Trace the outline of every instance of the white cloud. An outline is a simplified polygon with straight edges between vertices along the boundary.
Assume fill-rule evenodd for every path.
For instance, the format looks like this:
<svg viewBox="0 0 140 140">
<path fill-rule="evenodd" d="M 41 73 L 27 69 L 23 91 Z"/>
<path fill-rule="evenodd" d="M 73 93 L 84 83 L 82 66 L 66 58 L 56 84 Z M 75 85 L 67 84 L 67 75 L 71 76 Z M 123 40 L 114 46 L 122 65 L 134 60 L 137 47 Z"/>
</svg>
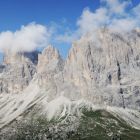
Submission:
<svg viewBox="0 0 140 140">
<path fill-rule="evenodd" d="M 76 39 L 75 37 L 84 35 L 88 33 L 92 33 L 95 34 L 97 29 L 101 28 L 102 27 L 106 27 L 113 31 L 122 32 L 126 32 L 130 31 L 135 28 L 140 26 L 140 14 L 139 16 L 140 10 L 140 3 L 138 6 L 134 7 L 131 2 L 131 0 L 124 1 L 120 0 L 101 0 L 101 6 L 97 9 L 94 11 L 92 11 L 88 8 L 84 9 L 81 16 L 80 17 L 77 21 L 77 30 L 71 32 L 73 33 L 69 34 L 66 33 L 60 36 L 61 40 L 61 41 L 65 42 L 69 39 L 70 39 L 69 42 L 72 41 L 74 41 Z M 74 36 L 72 35 L 75 34 Z"/>
<path fill-rule="evenodd" d="M 56 41 L 61 42 L 70 43 L 75 40 L 78 39 L 79 36 L 78 33 L 72 32 L 68 32 L 70 33 L 64 33 L 66 34 L 56 36 Z"/>
<path fill-rule="evenodd" d="M 105 5 L 108 10 L 111 14 L 120 14 L 121 15 L 126 14 L 125 11 L 128 6 L 131 5 L 131 1 L 129 0 L 125 1 L 115 0 L 101 0 L 102 4 L 104 2 Z"/>
<path fill-rule="evenodd" d="M 137 21 L 136 20 L 132 20 L 132 18 L 126 18 L 124 19 L 118 19 L 120 20 L 116 19 L 113 19 L 112 22 L 108 27 L 114 31 L 117 32 L 124 32 L 124 33 L 132 30 L 137 27 Z"/>
<path fill-rule="evenodd" d="M 48 44 L 51 33 L 45 26 L 39 24 L 31 23 L 26 26 L 22 26 L 20 30 L 14 31 L 16 32 L 7 31 L 0 33 L 0 51 L 2 52 L 8 50 L 14 52 L 20 52 L 24 51 L 29 52 L 35 50 L 35 49 L 40 47 L 44 47 Z"/>
<path fill-rule="evenodd" d="M 126 32 L 127 31 L 131 30 L 137 26 L 137 21 L 138 21 L 136 17 L 132 17 L 131 15 L 131 11 L 132 9 L 128 11 L 127 10 L 131 3 L 130 1 L 125 1 L 121 2 L 120 0 L 101 0 L 101 5 L 103 5 L 99 8 L 94 12 L 93 12 L 88 9 L 83 11 L 82 15 L 79 19 L 78 22 L 79 30 L 84 34 L 89 32 L 94 31 L 104 26 L 105 26 L 111 29 L 111 30 L 120 31 Z"/>
<path fill-rule="evenodd" d="M 107 11 L 108 10 L 104 8 L 100 8 L 98 9 L 94 12 L 92 12 L 88 9 L 84 9 L 82 14 L 80 18 L 78 19 L 77 24 L 79 28 L 78 31 L 82 34 L 84 34 L 91 31 L 95 30 L 104 25 L 107 24 L 108 20 Z"/>
<path fill-rule="evenodd" d="M 140 21 L 140 4 L 138 5 L 134 8 L 133 9 L 134 17 L 135 17 L 139 18 Z"/>
</svg>

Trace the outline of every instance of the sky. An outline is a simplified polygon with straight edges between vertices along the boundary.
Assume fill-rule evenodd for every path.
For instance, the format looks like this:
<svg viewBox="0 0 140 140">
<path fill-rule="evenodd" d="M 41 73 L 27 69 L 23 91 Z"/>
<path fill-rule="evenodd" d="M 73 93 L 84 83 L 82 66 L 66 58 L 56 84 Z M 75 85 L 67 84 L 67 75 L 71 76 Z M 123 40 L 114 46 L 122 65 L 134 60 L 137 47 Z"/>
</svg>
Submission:
<svg viewBox="0 0 140 140">
<path fill-rule="evenodd" d="M 74 25 L 74 24 L 76 20 L 81 14 L 83 10 L 85 7 L 89 7 L 93 9 L 96 9 L 99 5 L 99 1 L 91 0 L 1 0 L 0 3 L 0 21 L 1 19 L 0 26 L 0 31 L 9 29 L 11 30 L 15 30 L 21 26 L 22 24 L 24 25 L 34 21 L 41 24 L 50 24 L 50 22 L 61 22 L 66 19 L 67 19 L 69 23 Z"/>
<path fill-rule="evenodd" d="M 0 0 L 0 31 L 10 30 L 14 31 L 20 28 L 21 25 L 25 25 L 31 22 L 35 22 L 39 24 L 47 25 L 54 24 L 58 24 L 69 27 L 73 29 L 76 28 L 75 22 L 82 12 L 85 7 L 89 7 L 93 9 L 97 9 L 95 8 L 99 6 L 99 1 L 91 0 Z M 59 43 L 52 43 L 56 48 L 57 46 L 63 56 L 66 57 L 68 49 L 70 48 L 71 44 Z"/>
<path fill-rule="evenodd" d="M 3 52 L 7 48 L 13 51 L 32 51 L 33 49 L 45 47 L 45 45 L 51 44 L 58 48 L 63 57 L 65 58 L 70 47 L 72 42 L 91 30 L 94 32 L 96 29 L 104 25 L 108 25 L 111 29 L 116 30 L 122 29 L 127 32 L 128 30 L 139 26 L 139 20 L 140 18 L 139 14 L 140 10 L 140 1 L 138 0 L 77 0 L 0 0 L 0 51 Z"/>
</svg>

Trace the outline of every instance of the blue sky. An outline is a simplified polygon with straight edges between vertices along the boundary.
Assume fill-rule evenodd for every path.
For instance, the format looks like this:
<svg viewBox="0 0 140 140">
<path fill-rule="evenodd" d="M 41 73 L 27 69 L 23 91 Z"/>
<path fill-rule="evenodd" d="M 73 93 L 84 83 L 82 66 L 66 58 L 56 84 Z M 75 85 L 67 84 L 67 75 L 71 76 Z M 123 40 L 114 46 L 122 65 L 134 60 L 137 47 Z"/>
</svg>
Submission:
<svg viewBox="0 0 140 140">
<path fill-rule="evenodd" d="M 95 3 L 95 0 L 1 0 L 0 3 L 0 30 L 8 30 L 6 29 L 14 30 L 18 28 L 23 24 L 27 24 L 32 21 L 36 21 L 37 23 L 44 24 L 48 24 L 52 21 L 56 22 L 60 22 L 64 19 L 67 19 L 69 23 L 75 25 L 75 22 L 77 18 L 81 15 L 82 11 L 85 7 L 89 7 L 93 9 L 96 9 L 99 5 L 99 1 L 97 0 Z"/>
<path fill-rule="evenodd" d="M 39 24 L 45 25 L 46 26 L 59 25 L 62 27 L 58 29 L 57 33 L 62 34 L 64 34 L 65 30 L 68 29 L 73 31 L 78 29 L 76 23 L 83 11 L 86 7 L 89 7 L 92 12 L 93 10 L 93 12 L 101 6 L 99 0 L 0 0 L 0 32 L 7 30 L 15 31 L 15 30 L 19 29 L 21 25 L 25 25 L 29 23 L 34 21 Z M 54 42 L 52 42 L 60 51 L 63 56 L 66 57 L 67 52 L 70 47 L 70 43 L 61 42 L 57 43 L 55 40 Z M 139 4 L 139 0 L 132 0 L 132 7 L 136 6 Z"/>
<path fill-rule="evenodd" d="M 76 28 L 75 23 L 77 19 L 81 14 L 84 8 L 86 7 L 90 7 L 92 9 L 96 9 L 99 5 L 99 1 L 97 0 L 95 3 L 95 0 L 0 0 L 0 31 L 9 30 L 15 31 L 15 30 L 19 29 L 21 25 L 25 25 L 33 21 L 40 24 L 47 25 L 52 23 L 50 22 L 54 22 L 59 24 L 63 24 L 64 21 L 67 20 L 67 22 L 64 26 L 68 25 L 71 29 Z M 55 47 L 59 47 L 58 48 L 63 56 L 66 57 L 68 49 L 70 48 L 70 44 L 66 44 L 64 43 L 58 44 L 54 43 Z"/>
</svg>

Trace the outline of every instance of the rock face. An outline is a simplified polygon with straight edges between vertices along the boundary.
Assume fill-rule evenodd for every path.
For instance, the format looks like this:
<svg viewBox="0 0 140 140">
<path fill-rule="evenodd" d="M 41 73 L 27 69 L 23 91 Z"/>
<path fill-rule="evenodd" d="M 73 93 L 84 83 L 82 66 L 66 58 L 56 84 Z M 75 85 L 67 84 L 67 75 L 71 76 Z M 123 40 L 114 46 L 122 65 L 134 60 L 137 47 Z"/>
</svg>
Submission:
<svg viewBox="0 0 140 140">
<path fill-rule="evenodd" d="M 28 86 L 34 75 L 36 71 L 36 67 L 35 64 L 37 59 L 36 54 L 38 52 L 34 52 L 32 53 L 13 53 L 6 53 L 4 57 L 4 62 L 2 68 L 3 73 L 0 73 L 0 93 L 17 93 L 21 92 Z M 33 62 L 32 60 L 33 58 Z"/>
<path fill-rule="evenodd" d="M 39 54 L 38 59 L 37 70 L 37 74 L 35 78 L 38 82 L 38 86 L 39 85 L 41 89 L 49 87 L 51 90 L 48 94 L 48 100 L 53 100 L 51 99 L 55 98 L 60 95 L 59 92 L 62 92 L 57 88 L 61 88 L 62 87 L 63 75 L 64 61 L 60 55 L 58 50 L 52 46 L 50 44 L 48 47 L 43 50 L 41 54 Z"/>
<path fill-rule="evenodd" d="M 140 37 L 138 32 L 134 31 L 124 36 L 118 33 L 113 33 L 105 29 L 106 30 L 101 30 L 97 32 L 98 39 L 96 40 L 89 35 L 86 36 L 75 42 L 69 53 L 68 58 L 66 61 L 65 69 L 65 73 L 67 81 L 71 81 L 77 86 L 78 86 L 81 91 L 82 96 L 94 102 L 103 103 L 111 105 L 134 108 L 140 109 L 140 93 L 139 88 L 140 90 L 139 83 L 140 83 L 139 78 L 140 74 L 139 73 L 140 67 L 139 62 L 140 64 Z"/>
<path fill-rule="evenodd" d="M 43 86 L 47 86 L 47 84 L 48 84 L 55 81 L 55 77 L 58 76 L 56 75 L 63 71 L 64 63 L 64 62 L 59 53 L 57 49 L 56 49 L 52 46 L 51 45 L 49 46 L 43 50 L 42 54 L 40 54 L 38 58 L 37 73 L 37 78 L 39 82 L 39 85 Z"/>
<path fill-rule="evenodd" d="M 6 54 L 4 61 L 4 65 L 0 69 L 0 92 L 11 93 L 19 93 L 29 85 L 33 79 L 38 82 L 38 84 L 42 89 L 48 87 L 49 87 L 48 100 L 51 100 L 56 97 L 62 95 L 72 100 L 83 99 L 87 100 L 95 104 L 115 106 L 126 108 L 131 108 L 140 110 L 140 68 L 140 33 L 138 29 L 135 30 L 127 34 L 121 34 L 112 32 L 106 29 L 102 29 L 97 31 L 96 35 L 90 34 L 85 35 L 79 40 L 73 43 L 72 47 L 69 52 L 67 59 L 64 61 L 61 57 L 59 53 L 54 47 L 50 46 L 44 49 L 42 53 L 37 56 L 37 54 L 22 53 L 11 54 Z"/>
<path fill-rule="evenodd" d="M 44 73 L 51 72 L 58 73 L 58 72 L 63 70 L 63 60 L 60 55 L 57 49 L 50 45 L 51 46 L 49 46 L 43 50 L 42 54 L 39 54 L 38 60 L 37 71 L 39 73 Z"/>
<path fill-rule="evenodd" d="M 37 64 L 38 60 L 38 56 L 39 52 L 38 51 L 28 52 L 15 52 L 5 51 L 4 56 L 3 62 L 5 65 L 9 65 L 17 63 L 22 63 L 27 61 L 31 61 L 32 63 Z"/>
</svg>

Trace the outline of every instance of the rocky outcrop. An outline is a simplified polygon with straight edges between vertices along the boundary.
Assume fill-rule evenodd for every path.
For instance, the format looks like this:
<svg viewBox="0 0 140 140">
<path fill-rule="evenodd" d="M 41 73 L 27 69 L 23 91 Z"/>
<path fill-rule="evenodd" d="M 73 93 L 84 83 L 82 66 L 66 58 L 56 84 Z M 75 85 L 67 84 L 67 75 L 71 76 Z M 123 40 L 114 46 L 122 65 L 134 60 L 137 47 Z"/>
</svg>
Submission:
<svg viewBox="0 0 140 140">
<path fill-rule="evenodd" d="M 0 93 L 18 93 L 23 91 L 29 84 L 33 77 L 36 72 L 36 67 L 35 65 L 37 58 L 36 56 L 39 54 L 36 55 L 37 52 L 33 52 L 31 53 L 6 53 L 4 57 L 4 60 L 3 65 L 0 66 L 4 69 L 2 69 L 2 73 L 0 73 Z"/>
<path fill-rule="evenodd" d="M 135 30 L 126 34 L 114 33 L 107 29 L 102 29 L 93 34 L 89 33 L 77 41 L 74 42 L 65 61 L 61 57 L 57 49 L 50 45 L 46 48 L 40 54 L 32 53 L 23 53 L 9 54 L 5 56 L 4 61 L 4 65 L 0 69 L 0 93 L 19 93 L 29 85 L 33 78 L 35 82 L 36 81 L 40 88 L 46 91 L 49 87 L 49 92 L 47 92 L 48 100 L 51 100 L 61 95 L 62 95 L 72 100 L 83 99 L 87 100 L 95 104 L 115 106 L 126 108 L 131 108 L 140 110 L 140 73 L 139 75 L 140 67 L 140 33 L 138 29 Z"/>
<path fill-rule="evenodd" d="M 39 54 L 38 59 L 37 72 L 40 73 L 44 73 L 51 72 L 58 73 L 58 72 L 63 70 L 63 64 L 64 66 L 63 61 L 63 60 L 60 55 L 57 49 L 50 45 L 48 47 L 43 50 L 41 54 Z"/>
<path fill-rule="evenodd" d="M 14 127 L 16 123 L 9 129 L 10 131 L 5 131 L 11 122 L 16 122 L 24 121 L 25 118 L 36 118 L 39 116 L 47 117 L 47 120 L 58 119 L 61 124 L 66 123 L 66 118 L 70 123 L 74 118 L 78 119 L 85 112 L 90 118 L 97 115 L 92 115 L 92 110 L 104 110 L 111 113 L 115 117 L 120 118 L 135 128 L 140 129 L 140 51 L 140 33 L 138 29 L 126 34 L 121 34 L 112 32 L 106 29 L 102 29 L 94 34 L 88 34 L 84 36 L 78 41 L 74 42 L 65 61 L 64 61 L 55 47 L 49 46 L 40 53 L 6 53 L 4 58 L 4 62 L 0 67 L 0 129 L 4 131 L 0 134 L 7 132 L 11 132 L 11 129 L 15 132 Z M 87 110 L 89 110 L 91 115 L 88 114 Z M 57 128 L 56 124 L 54 128 Z M 70 131 L 76 129 L 70 129 Z"/>
<path fill-rule="evenodd" d="M 80 90 L 83 97 L 94 102 L 95 98 L 95 102 L 118 106 L 134 108 L 140 108 L 139 104 L 140 96 L 139 94 L 135 95 L 132 90 L 138 86 L 137 93 L 139 93 L 139 79 L 140 73 L 139 75 L 140 65 L 139 66 L 140 58 L 140 37 L 136 31 L 123 35 L 118 33 L 114 33 L 106 29 L 102 30 L 99 30 L 96 34 L 97 39 L 95 41 L 94 36 L 95 35 L 89 34 L 83 37 L 78 41 L 74 42 L 72 47 L 67 58 L 65 68 L 65 75 L 66 81 L 70 81 L 74 83 Z M 130 87 L 132 89 L 129 93 Z M 128 92 L 123 92 L 127 90 Z"/>
<path fill-rule="evenodd" d="M 37 79 L 38 85 L 39 85 L 41 89 L 45 89 L 45 91 L 48 87 L 50 90 L 51 91 L 47 93 L 48 95 L 48 100 L 51 100 L 55 98 L 60 95 L 61 90 L 59 89 L 62 87 L 63 79 L 63 75 L 64 61 L 60 55 L 58 50 L 51 45 L 48 46 L 48 47 L 43 50 L 41 54 L 39 54 L 38 58 L 37 71 L 37 75 L 35 77 L 36 81 Z"/>
<path fill-rule="evenodd" d="M 12 52 L 7 50 L 7 51 L 4 52 L 3 64 L 4 63 L 6 65 L 10 65 L 18 63 L 23 63 L 29 61 L 30 61 L 34 64 L 36 65 L 38 61 L 38 56 L 39 52 L 38 51 L 28 52 Z"/>
</svg>

